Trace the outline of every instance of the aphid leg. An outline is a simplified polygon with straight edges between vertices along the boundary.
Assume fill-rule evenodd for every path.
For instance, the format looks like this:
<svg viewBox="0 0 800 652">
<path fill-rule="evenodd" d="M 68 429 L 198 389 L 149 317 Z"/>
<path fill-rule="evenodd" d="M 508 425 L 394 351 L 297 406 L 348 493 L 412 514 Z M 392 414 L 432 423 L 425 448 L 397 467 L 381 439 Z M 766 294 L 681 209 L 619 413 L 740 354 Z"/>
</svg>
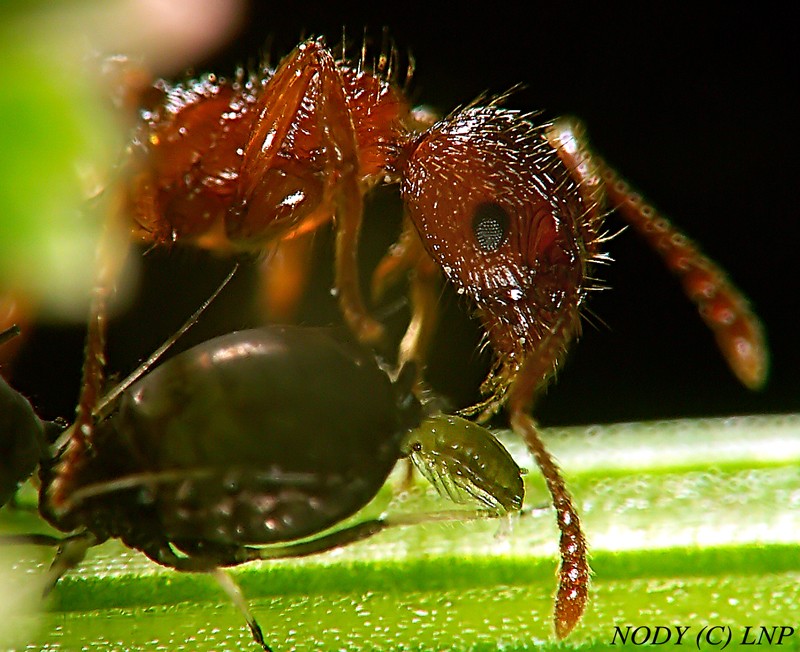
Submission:
<svg viewBox="0 0 800 652">
<path fill-rule="evenodd" d="M 13 322 L 7 327 L 1 330 L 0 331 L 0 346 L 4 345 L 7 342 L 18 336 L 20 334 L 21 330 L 17 323 Z"/>
<path fill-rule="evenodd" d="M 386 529 L 397 527 L 406 527 L 433 522 L 454 521 L 463 522 L 496 518 L 506 515 L 490 510 L 463 510 L 446 510 L 437 512 L 391 515 L 360 522 L 337 531 L 309 540 L 266 548 L 242 548 L 242 562 L 247 561 L 303 557 L 321 553 L 349 545 L 366 539 Z"/>
<path fill-rule="evenodd" d="M 198 556 L 179 557 L 168 544 L 160 543 L 155 543 L 151 548 L 142 549 L 143 553 L 158 564 L 190 573 L 209 573 L 219 584 L 247 622 L 247 626 L 255 641 L 267 652 L 273 652 L 271 648 L 264 639 L 264 635 L 258 622 L 252 614 L 242 591 L 231 576 L 226 573 L 220 566 L 230 566 L 242 563 L 241 557 L 249 552 L 249 548 L 238 548 L 231 557 L 230 551 L 222 552 L 218 555 L 211 552 L 208 557 Z"/>
<path fill-rule="evenodd" d="M 565 119 L 553 126 L 551 140 L 560 140 L 559 153 L 566 164 L 573 169 L 588 165 L 597 171 L 611 204 L 662 258 L 670 271 L 677 276 L 686 294 L 697 306 L 700 316 L 714 334 L 719 348 L 733 372 L 744 385 L 752 389 L 759 389 L 765 382 L 768 374 L 769 356 L 763 328 L 757 317 L 753 314 L 743 293 L 731 283 L 721 268 L 703 254 L 696 245 L 646 202 L 599 157 L 589 151 L 577 122 Z"/>
<path fill-rule="evenodd" d="M 466 521 L 500 517 L 506 513 L 486 510 L 451 510 L 447 511 L 389 516 L 364 521 L 317 538 L 296 543 L 266 547 L 244 547 L 237 549 L 226 559 L 224 554 L 218 558 L 190 557 L 179 557 L 167 546 L 160 546 L 142 551 L 151 559 L 157 563 L 187 572 L 209 572 L 214 576 L 245 618 L 253 637 L 264 650 L 272 650 L 265 641 L 262 630 L 253 616 L 239 587 L 219 566 L 235 565 L 251 561 L 304 557 L 339 548 L 368 538 L 388 528 L 411 526 L 434 521 Z"/>
<path fill-rule="evenodd" d="M 307 233 L 300 236 L 281 240 L 274 245 L 272 251 L 261 261 L 260 270 L 261 282 L 260 286 L 262 311 L 268 323 L 289 323 L 294 321 L 309 278 L 313 243 L 313 233 Z"/>
<path fill-rule="evenodd" d="M 41 534 L 13 534 L 9 535 L 4 535 L 0 536 L 0 545 L 28 545 L 51 546 L 60 546 L 63 542 L 65 538 Z"/>
<path fill-rule="evenodd" d="M 101 542 L 90 532 L 83 532 L 77 535 L 63 539 L 60 543 L 57 553 L 44 577 L 42 596 L 47 596 L 52 590 L 60 578 L 71 569 L 79 565 L 84 560 L 87 550 Z"/>
<path fill-rule="evenodd" d="M 217 568 L 210 572 L 210 573 L 229 597 L 236 607 L 244 617 L 255 641 L 267 652 L 271 652 L 271 648 L 268 645 L 265 640 L 260 626 L 250 611 L 248 604 L 239 586 L 228 573 L 221 569 Z"/>
<path fill-rule="evenodd" d="M 460 417 L 451 415 L 434 415 L 424 420 L 419 426 L 408 433 L 401 443 L 401 451 L 408 456 L 440 495 L 460 504 L 473 504 L 500 514 L 519 512 L 522 508 L 525 493 L 521 469 L 505 448 L 489 430 Z"/>
</svg>

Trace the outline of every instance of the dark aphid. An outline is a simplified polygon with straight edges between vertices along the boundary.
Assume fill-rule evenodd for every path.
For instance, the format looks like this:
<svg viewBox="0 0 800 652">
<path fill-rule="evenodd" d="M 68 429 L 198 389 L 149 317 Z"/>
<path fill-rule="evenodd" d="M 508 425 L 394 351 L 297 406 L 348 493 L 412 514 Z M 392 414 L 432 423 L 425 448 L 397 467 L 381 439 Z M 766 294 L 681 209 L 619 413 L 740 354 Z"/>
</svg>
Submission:
<svg viewBox="0 0 800 652">
<path fill-rule="evenodd" d="M 6 504 L 15 494 L 20 484 L 30 477 L 46 451 L 45 436 L 45 427 L 34 411 L 28 400 L 11 387 L 4 379 L 0 376 L 0 507 Z M 0 334 L 0 344 L 15 336 L 18 330 L 13 327 Z"/>
<path fill-rule="evenodd" d="M 321 531 L 357 511 L 375 495 L 400 456 L 400 439 L 421 417 L 421 407 L 408 391 L 395 388 L 370 352 L 322 329 L 272 327 L 231 333 L 196 346 L 150 372 L 122 395 L 117 410 L 97 425 L 92 455 L 81 459 L 73 470 L 74 484 L 65 509 L 47 508 L 47 518 L 63 530 L 90 523 L 110 508 L 127 527 L 106 532 L 163 564 L 183 566 L 169 551 L 170 543 L 191 556 L 197 547 L 204 550 L 190 565 L 214 567 L 231 563 L 230 546 L 288 541 Z M 62 469 L 57 459 L 44 478 L 43 505 L 48 506 L 48 478 Z M 129 510 L 130 520 L 118 516 Z"/>
<path fill-rule="evenodd" d="M 40 513 L 55 527 L 72 535 L 62 540 L 27 538 L 28 542 L 61 544 L 46 583 L 48 590 L 96 544 L 115 537 L 158 563 L 181 571 L 212 572 L 244 614 L 258 644 L 269 649 L 237 586 L 219 569 L 253 560 L 310 555 L 362 539 L 390 526 L 408 525 L 427 520 L 498 516 L 521 508 L 523 492 L 519 470 L 489 432 L 478 428 L 464 435 L 451 425 L 452 450 L 467 450 L 469 459 L 454 455 L 449 466 L 438 473 L 441 482 L 450 474 L 457 485 L 466 473 L 482 493 L 470 492 L 480 511 L 403 515 L 366 520 L 340 530 L 329 530 L 362 508 L 374 497 L 412 441 L 415 455 L 432 456 L 448 446 L 444 438 L 434 442 L 422 430 L 409 434 L 421 421 L 423 408 L 411 392 L 416 376 L 410 364 L 393 383 L 369 350 L 330 330 L 276 326 L 232 333 L 208 341 L 181 353 L 132 384 L 96 416 L 92 449 L 66 466 L 64 458 L 69 442 L 41 467 Z M 70 479 L 64 503 L 51 500 L 55 480 Z M 514 498 L 497 478 L 515 476 Z"/>
<path fill-rule="evenodd" d="M 0 376 L 0 506 L 5 505 L 15 494 L 20 484 L 31 476 L 46 450 L 44 426 L 43 422 L 38 418 L 28 400 L 11 387 L 4 379 Z"/>
</svg>

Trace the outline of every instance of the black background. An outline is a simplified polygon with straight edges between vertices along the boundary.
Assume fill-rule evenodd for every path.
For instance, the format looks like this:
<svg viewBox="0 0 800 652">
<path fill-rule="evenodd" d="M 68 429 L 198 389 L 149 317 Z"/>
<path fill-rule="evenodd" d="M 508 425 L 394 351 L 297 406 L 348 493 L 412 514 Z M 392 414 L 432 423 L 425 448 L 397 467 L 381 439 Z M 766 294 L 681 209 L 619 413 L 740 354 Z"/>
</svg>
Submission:
<svg viewBox="0 0 800 652">
<path fill-rule="evenodd" d="M 800 308 L 794 271 L 798 230 L 797 44 L 790 16 L 776 9 L 677 3 L 595 4 L 587 9 L 568 3 L 483 3 L 480 9 L 449 9 L 436 4 L 371 3 L 361 7 L 330 2 L 295 4 L 253 3 L 239 33 L 226 47 L 198 63 L 196 69 L 230 73 L 235 65 L 258 59 L 269 38 L 275 59 L 289 51 L 303 36 L 326 35 L 330 44 L 339 43 L 343 27 L 357 43 L 364 29 L 377 36 L 386 25 L 401 51 L 412 51 L 417 63 L 413 99 L 446 112 L 486 91 L 501 92 L 521 82 L 526 85 L 508 104 L 524 110 L 544 109 L 548 117 L 571 113 L 584 121 L 595 149 L 726 269 L 751 300 L 766 325 L 772 352 L 772 373 L 766 389 L 754 394 L 739 386 L 716 351 L 712 338 L 659 260 L 628 230 L 607 246 L 616 263 L 601 271 L 611 290 L 596 295 L 590 306 L 599 326 L 587 325 L 557 379 L 535 411 L 544 425 L 792 411 L 800 411 L 799 348 L 795 335 Z M 145 288 L 132 317 L 112 330 L 111 368 L 124 374 L 202 301 L 227 268 L 219 261 L 179 251 L 165 257 L 171 281 Z M 18 382 L 46 416 L 71 416 L 82 335 L 77 329 L 54 340 L 55 328 L 40 328 L 17 369 Z M 442 332 L 430 373 L 438 388 L 460 405 L 474 396 L 486 363 L 473 352 L 477 336 L 466 307 L 453 295 L 445 294 Z M 373 199 L 368 232 L 385 231 L 364 246 L 375 249 L 394 234 L 383 227 L 383 213 L 401 210 L 390 190 Z M 329 274 L 321 265 L 309 304 L 326 304 Z M 200 264 L 213 267 L 208 281 L 194 282 Z M 213 309 L 230 314 L 234 291 Z M 150 325 L 152 314 L 169 314 L 166 327 Z M 169 267 L 188 262 L 188 272 Z M 611 216 L 611 231 L 623 224 Z"/>
</svg>

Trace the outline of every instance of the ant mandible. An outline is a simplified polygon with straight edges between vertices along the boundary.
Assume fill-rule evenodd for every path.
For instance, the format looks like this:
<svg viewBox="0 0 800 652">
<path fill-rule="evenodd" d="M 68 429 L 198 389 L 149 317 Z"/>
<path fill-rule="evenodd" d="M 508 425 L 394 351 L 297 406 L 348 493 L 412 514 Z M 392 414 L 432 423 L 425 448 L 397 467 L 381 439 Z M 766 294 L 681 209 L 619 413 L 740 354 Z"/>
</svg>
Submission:
<svg viewBox="0 0 800 652">
<path fill-rule="evenodd" d="M 159 246 L 182 242 L 225 251 L 262 251 L 268 247 L 288 247 L 332 220 L 335 234 L 335 283 L 344 319 L 362 342 L 375 342 L 382 337 L 382 326 L 367 313 L 356 273 L 364 195 L 377 184 L 398 183 L 406 212 L 403 233 L 375 271 L 371 290 L 376 298 L 399 279 L 408 278 L 413 313 L 399 351 L 399 364 L 415 359 L 421 370 L 435 324 L 439 273 L 472 300 L 494 356 L 494 366 L 481 388 L 487 399 L 463 413 L 485 420 L 505 405 L 513 429 L 525 439 L 543 473 L 556 510 L 562 559 L 555 608 L 555 632 L 560 639 L 571 633 L 586 607 L 590 572 L 579 518 L 558 467 L 545 448 L 530 413 L 535 395 L 546 385 L 581 329 L 580 311 L 594 286 L 594 264 L 605 261 L 603 222 L 612 208 L 664 259 L 712 331 L 729 366 L 746 387 L 759 388 L 765 381 L 769 357 L 761 326 L 742 295 L 715 264 L 631 189 L 589 148 L 578 123 L 568 118 L 537 124 L 533 116 L 503 107 L 504 97 L 479 100 L 437 121 L 411 108 L 400 84 L 396 49 L 386 47 L 370 64 L 364 47 L 355 61 L 337 57 L 321 38 L 304 41 L 273 70 L 265 67 L 249 77 L 241 72 L 228 81 L 213 75 L 177 86 L 160 81 L 138 95 L 148 98 L 122 168 L 123 187 L 120 214 L 139 241 Z M 82 387 L 73 434 L 50 489 L 53 509 L 64 507 L 93 437 L 92 413 L 99 399 L 103 380 L 105 317 L 118 263 L 101 256 L 90 316 Z"/>
</svg>

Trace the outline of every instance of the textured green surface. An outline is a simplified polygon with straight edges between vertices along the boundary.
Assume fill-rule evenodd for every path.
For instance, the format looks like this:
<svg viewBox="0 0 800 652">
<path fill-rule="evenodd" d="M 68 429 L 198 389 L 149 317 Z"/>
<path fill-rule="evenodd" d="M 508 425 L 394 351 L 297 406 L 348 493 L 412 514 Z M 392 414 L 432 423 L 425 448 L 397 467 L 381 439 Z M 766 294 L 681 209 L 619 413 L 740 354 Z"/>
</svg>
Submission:
<svg viewBox="0 0 800 652">
<path fill-rule="evenodd" d="M 385 533 L 351 548 L 299 561 L 252 564 L 235 573 L 268 637 L 276 649 L 380 649 L 413 650 L 474 649 L 611 649 L 615 626 L 690 626 L 681 646 L 696 649 L 696 637 L 703 626 L 728 626 L 733 639 L 726 649 L 740 648 L 747 624 L 756 631 L 800 623 L 800 555 L 800 416 L 624 425 L 545 433 L 547 442 L 560 461 L 581 510 L 592 547 L 593 585 L 591 606 L 582 624 L 565 644 L 553 642 L 551 620 L 557 533 L 550 510 L 532 513 L 498 534 L 498 522 L 431 524 Z M 177 573 L 159 568 L 113 542 L 91 551 L 85 564 L 62 580 L 43 615 L 0 614 L 6 636 L 18 635 L 15 649 L 106 650 L 193 650 L 254 649 L 241 618 L 210 577 Z M 20 606 L 25 587 L 32 591 L 52 551 L 18 546 L 5 549 L 7 609 Z M 368 510 L 400 512 L 448 507 L 430 493 L 394 499 L 388 487 Z M 543 486 L 527 453 L 514 441 L 508 442 L 516 457 L 529 470 L 527 506 L 546 503 Z M 28 531 L 37 521 L 30 513 L 3 513 L 4 530 Z M 781 649 L 798 649 L 797 634 L 784 640 Z"/>
</svg>

